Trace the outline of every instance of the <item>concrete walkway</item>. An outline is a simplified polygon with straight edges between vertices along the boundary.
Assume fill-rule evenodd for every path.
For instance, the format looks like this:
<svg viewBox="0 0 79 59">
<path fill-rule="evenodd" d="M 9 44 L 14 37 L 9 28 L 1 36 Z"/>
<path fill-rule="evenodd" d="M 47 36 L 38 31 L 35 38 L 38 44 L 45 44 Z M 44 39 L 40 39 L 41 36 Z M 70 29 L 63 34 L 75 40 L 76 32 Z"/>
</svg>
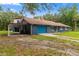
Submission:
<svg viewBox="0 0 79 59">
<path fill-rule="evenodd" d="M 67 36 L 61 36 L 50 33 L 45 33 L 41 34 L 38 35 L 41 35 L 46 36 L 55 37 L 59 39 L 69 40 L 75 42 L 79 42 L 78 38 L 75 38 Z"/>
</svg>

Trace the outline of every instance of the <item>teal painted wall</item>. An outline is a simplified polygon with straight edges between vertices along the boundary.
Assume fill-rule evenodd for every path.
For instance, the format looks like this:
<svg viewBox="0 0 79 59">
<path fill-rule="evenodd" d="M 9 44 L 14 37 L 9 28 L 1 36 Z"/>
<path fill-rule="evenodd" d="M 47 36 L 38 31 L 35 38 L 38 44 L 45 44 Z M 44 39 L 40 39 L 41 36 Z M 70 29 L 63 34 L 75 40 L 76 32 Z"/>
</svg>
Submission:
<svg viewBox="0 0 79 59">
<path fill-rule="evenodd" d="M 47 33 L 47 26 L 43 25 L 32 25 L 32 34 L 36 34 L 43 33 Z"/>
</svg>

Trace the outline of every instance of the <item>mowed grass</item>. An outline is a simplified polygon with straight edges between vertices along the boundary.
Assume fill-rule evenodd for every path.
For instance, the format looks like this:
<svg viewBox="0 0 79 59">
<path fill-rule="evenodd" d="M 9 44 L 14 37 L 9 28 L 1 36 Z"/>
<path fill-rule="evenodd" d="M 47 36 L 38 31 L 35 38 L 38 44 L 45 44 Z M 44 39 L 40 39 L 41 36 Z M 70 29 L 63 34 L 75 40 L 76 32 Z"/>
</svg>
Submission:
<svg viewBox="0 0 79 59">
<path fill-rule="evenodd" d="M 0 35 L 8 35 L 8 31 L 0 31 Z M 14 32 L 10 31 L 10 34 L 14 34 L 18 32 Z"/>
<path fill-rule="evenodd" d="M 8 33 L 8 31 L 0 31 L 0 35 L 7 35 Z"/>
<path fill-rule="evenodd" d="M 33 40 L 34 39 L 41 40 L 53 40 L 57 38 L 53 37 L 45 36 L 39 35 L 32 35 Z"/>
<path fill-rule="evenodd" d="M 71 31 L 69 32 L 63 32 L 58 34 L 58 35 L 63 36 L 67 36 L 75 38 L 79 38 L 79 32 L 77 31 L 78 32 Z"/>
<path fill-rule="evenodd" d="M 32 38 L 38 40 L 49 40 L 54 41 L 58 43 L 62 43 L 67 44 L 67 43 L 74 46 L 78 47 L 79 45 L 79 43 L 77 42 L 72 42 L 71 40 L 67 40 L 59 39 L 55 37 L 44 36 L 40 35 L 33 35 Z"/>
<path fill-rule="evenodd" d="M 44 36 L 40 35 L 33 35 L 32 37 L 33 39 L 42 40 L 49 40 L 58 42 L 67 43 L 71 41 L 69 40 L 65 40 L 59 39 L 55 37 Z"/>
</svg>

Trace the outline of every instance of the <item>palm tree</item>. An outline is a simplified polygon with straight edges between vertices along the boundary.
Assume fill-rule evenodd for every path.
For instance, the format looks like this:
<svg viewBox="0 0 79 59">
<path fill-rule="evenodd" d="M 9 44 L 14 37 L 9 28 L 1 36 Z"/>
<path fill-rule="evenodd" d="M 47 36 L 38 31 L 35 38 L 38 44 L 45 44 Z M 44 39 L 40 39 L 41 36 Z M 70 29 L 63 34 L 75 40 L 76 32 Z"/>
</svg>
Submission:
<svg viewBox="0 0 79 59">
<path fill-rule="evenodd" d="M 78 30 L 77 29 L 77 22 L 79 18 L 79 15 L 77 11 L 77 5 L 75 3 L 72 8 L 71 12 L 73 15 L 72 19 L 74 24 L 74 31 Z"/>
<path fill-rule="evenodd" d="M 78 16 L 79 16 L 77 9 L 78 11 L 78 9 L 76 4 L 73 4 L 72 7 L 65 6 L 64 8 L 60 8 L 59 13 L 60 17 L 59 21 L 72 27 L 72 30 L 75 31 L 77 30 L 77 22 L 79 18 Z"/>
<path fill-rule="evenodd" d="M 79 14 L 75 14 L 77 15 L 74 15 L 73 19 L 74 25 L 74 31 L 77 31 L 77 23 L 79 20 Z"/>
</svg>

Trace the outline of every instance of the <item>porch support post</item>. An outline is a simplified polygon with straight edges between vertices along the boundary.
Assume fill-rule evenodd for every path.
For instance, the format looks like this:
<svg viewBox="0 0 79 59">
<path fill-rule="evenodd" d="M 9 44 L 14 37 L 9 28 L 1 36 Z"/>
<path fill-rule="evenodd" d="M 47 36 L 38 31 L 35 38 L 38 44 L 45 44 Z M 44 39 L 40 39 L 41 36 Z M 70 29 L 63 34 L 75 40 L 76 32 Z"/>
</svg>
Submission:
<svg viewBox="0 0 79 59">
<path fill-rule="evenodd" d="M 58 32 L 58 25 L 56 28 L 56 32 Z"/>
<path fill-rule="evenodd" d="M 32 34 L 32 24 L 31 26 L 31 36 Z"/>
<path fill-rule="evenodd" d="M 8 36 L 10 36 L 10 25 L 8 25 Z"/>
<path fill-rule="evenodd" d="M 19 35 L 21 33 L 22 25 L 20 23 L 19 28 Z"/>
</svg>

